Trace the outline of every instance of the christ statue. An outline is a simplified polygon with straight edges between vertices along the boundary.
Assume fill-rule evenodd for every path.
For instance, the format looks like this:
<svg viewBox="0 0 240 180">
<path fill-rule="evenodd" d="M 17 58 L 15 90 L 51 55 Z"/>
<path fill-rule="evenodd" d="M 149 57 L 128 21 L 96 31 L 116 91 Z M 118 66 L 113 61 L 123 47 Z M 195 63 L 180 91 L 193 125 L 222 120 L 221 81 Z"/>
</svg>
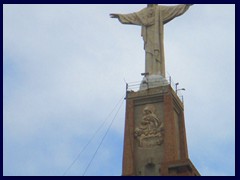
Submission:
<svg viewBox="0 0 240 180">
<path fill-rule="evenodd" d="M 118 18 L 121 23 L 124 24 L 138 25 L 142 27 L 142 36 L 144 41 L 145 57 L 145 75 L 152 76 L 161 76 L 165 79 L 165 68 L 164 49 L 164 45 L 163 41 L 164 37 L 164 25 L 166 24 L 175 18 L 185 13 L 189 8 L 192 4 L 186 4 L 174 6 L 164 6 L 156 4 L 148 4 L 147 7 L 138 12 L 129 14 L 110 14 L 110 18 Z"/>
</svg>

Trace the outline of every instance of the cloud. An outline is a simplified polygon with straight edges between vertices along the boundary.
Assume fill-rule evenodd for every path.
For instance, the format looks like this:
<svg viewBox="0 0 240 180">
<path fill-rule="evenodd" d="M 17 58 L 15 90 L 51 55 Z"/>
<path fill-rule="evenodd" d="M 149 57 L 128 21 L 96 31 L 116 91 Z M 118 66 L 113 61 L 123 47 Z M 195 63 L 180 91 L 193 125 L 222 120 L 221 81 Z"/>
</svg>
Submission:
<svg viewBox="0 0 240 180">
<path fill-rule="evenodd" d="M 125 13 L 137 11 L 146 5 L 124 5 L 4 5 L 3 28 L 4 36 L 3 55 L 4 76 L 3 90 L 4 106 L 3 110 L 4 128 L 4 175 L 62 175 L 67 168 L 115 106 L 125 94 L 125 82 L 141 81 L 141 74 L 144 70 L 144 53 L 140 27 L 134 26 L 125 26 L 113 19 L 109 18 L 109 13 L 113 12 Z M 234 148 L 234 103 L 235 86 L 234 81 L 235 64 L 234 59 L 235 45 L 234 14 L 235 10 L 233 5 L 195 5 L 182 17 L 178 18 L 165 26 L 165 46 L 167 69 L 175 81 L 186 88 L 185 97 L 185 114 L 190 156 L 203 175 L 214 174 L 234 174 L 228 169 L 233 169 L 234 152 L 223 158 L 229 166 L 223 169 L 219 167 L 215 168 L 220 158 L 227 150 L 220 150 L 226 144 L 232 152 Z M 123 105 L 110 131 L 86 175 L 121 175 L 121 164 L 125 109 Z M 68 175 L 80 175 L 92 156 L 106 129 L 116 112 L 116 108 L 113 113 L 90 146 L 68 173 Z M 109 162 L 114 162 L 115 166 L 111 167 Z M 208 161 L 208 155 L 212 155 L 212 159 Z M 216 156 L 215 149 L 219 151 Z"/>
</svg>

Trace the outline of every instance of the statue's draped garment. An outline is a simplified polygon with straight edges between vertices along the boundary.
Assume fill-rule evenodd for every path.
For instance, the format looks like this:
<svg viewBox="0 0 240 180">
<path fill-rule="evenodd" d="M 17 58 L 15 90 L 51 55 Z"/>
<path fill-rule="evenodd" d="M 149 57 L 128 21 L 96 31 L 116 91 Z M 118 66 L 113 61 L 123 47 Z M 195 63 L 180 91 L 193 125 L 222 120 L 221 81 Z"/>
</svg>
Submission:
<svg viewBox="0 0 240 180">
<path fill-rule="evenodd" d="M 164 35 L 164 30 L 163 26 L 175 18 L 185 13 L 189 9 L 189 5 L 166 6 L 161 6 L 157 5 L 159 6 L 148 7 L 138 12 L 129 14 L 119 14 L 119 19 L 121 23 L 126 24 L 138 25 L 142 26 L 142 35 L 144 42 L 144 48 L 146 53 L 146 57 L 145 72 L 151 75 L 161 75 L 165 78 L 165 70 L 164 47 L 163 39 Z"/>
</svg>

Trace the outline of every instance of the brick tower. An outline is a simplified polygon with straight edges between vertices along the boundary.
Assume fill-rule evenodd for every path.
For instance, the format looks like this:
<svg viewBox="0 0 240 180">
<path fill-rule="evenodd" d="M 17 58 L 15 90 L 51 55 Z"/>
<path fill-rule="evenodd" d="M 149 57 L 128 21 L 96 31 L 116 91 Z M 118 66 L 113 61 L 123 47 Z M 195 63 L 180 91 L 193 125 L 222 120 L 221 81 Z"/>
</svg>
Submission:
<svg viewBox="0 0 240 180">
<path fill-rule="evenodd" d="M 201 176 L 189 159 L 188 153 L 184 117 L 184 106 L 180 99 L 169 84 L 136 92 L 131 91 L 127 91 L 126 104 L 126 113 L 123 160 L 123 166 L 122 175 L 125 176 Z"/>
</svg>

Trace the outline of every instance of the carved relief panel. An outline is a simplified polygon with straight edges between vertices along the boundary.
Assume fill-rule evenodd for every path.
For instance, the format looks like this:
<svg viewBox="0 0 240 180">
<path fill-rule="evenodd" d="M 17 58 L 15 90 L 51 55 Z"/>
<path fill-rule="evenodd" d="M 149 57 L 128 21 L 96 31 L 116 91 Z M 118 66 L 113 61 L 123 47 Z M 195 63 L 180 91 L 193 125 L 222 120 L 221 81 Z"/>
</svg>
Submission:
<svg viewBox="0 0 240 180">
<path fill-rule="evenodd" d="M 161 146 L 164 140 L 163 135 L 164 137 L 164 129 L 162 120 L 159 119 L 155 113 L 155 106 L 153 105 L 146 105 L 144 109 L 143 109 L 141 121 L 139 125 L 135 128 L 135 138 L 136 138 L 138 142 L 138 146 L 141 147 L 146 148 L 150 148 L 156 146 Z"/>
<path fill-rule="evenodd" d="M 135 111 L 134 116 L 135 116 L 134 139 L 135 150 L 134 152 L 136 164 L 136 173 L 140 176 L 153 176 L 160 175 L 159 171 L 161 162 L 162 162 L 164 154 L 163 155 L 164 143 L 164 112 L 163 107 L 164 109 L 163 103 L 161 97 L 152 99 L 144 101 L 140 101 L 135 103 Z"/>
</svg>

